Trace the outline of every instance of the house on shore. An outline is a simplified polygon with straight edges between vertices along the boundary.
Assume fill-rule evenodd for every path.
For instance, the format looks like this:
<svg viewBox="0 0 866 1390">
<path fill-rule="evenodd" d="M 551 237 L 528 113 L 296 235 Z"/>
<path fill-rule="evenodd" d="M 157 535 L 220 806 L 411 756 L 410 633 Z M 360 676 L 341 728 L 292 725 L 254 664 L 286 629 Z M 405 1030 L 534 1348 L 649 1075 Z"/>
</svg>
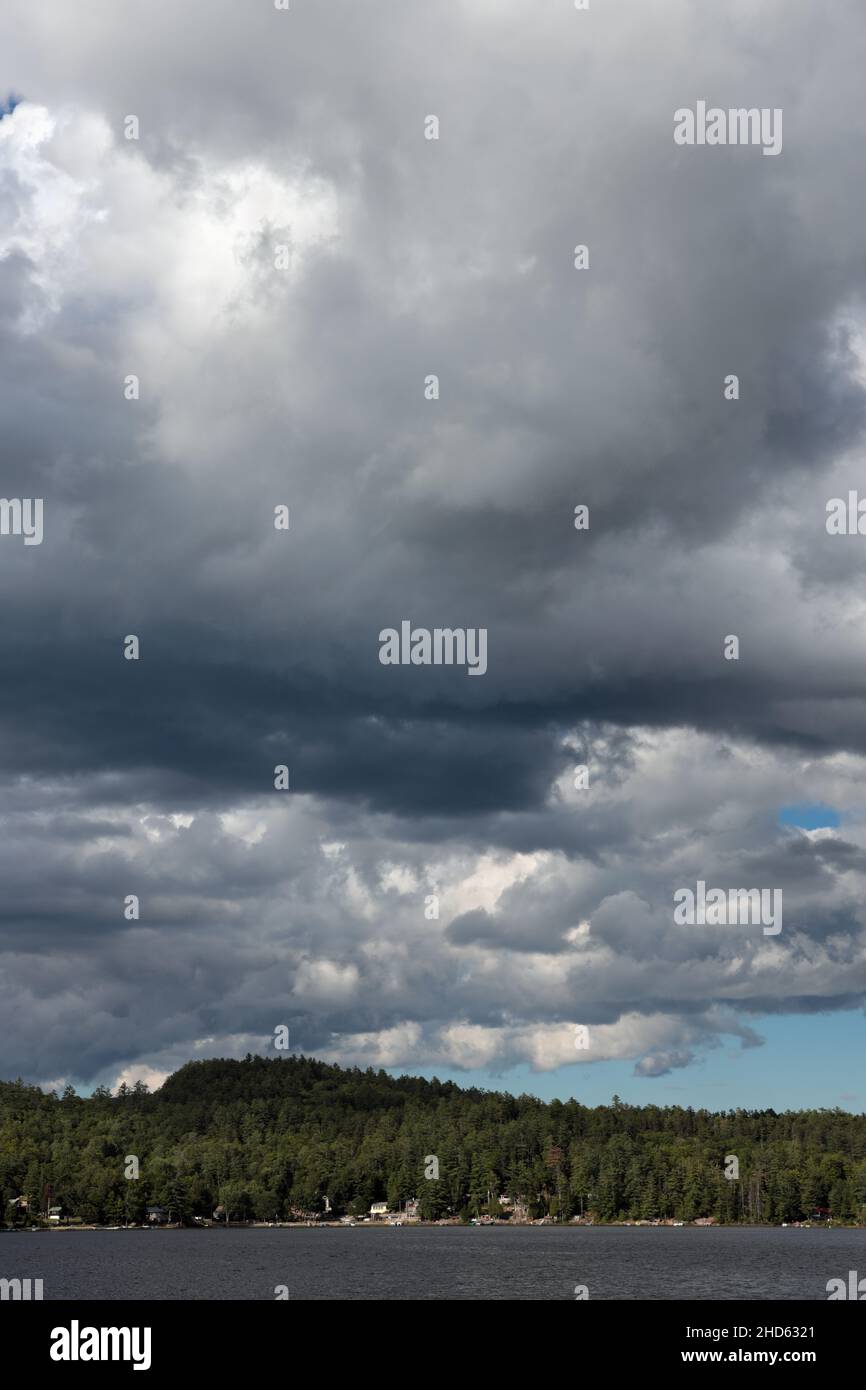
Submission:
<svg viewBox="0 0 866 1390">
<path fill-rule="evenodd" d="M 524 1223 L 529 1221 L 528 1203 L 524 1197 L 519 1195 L 515 1197 L 499 1196 L 498 1201 L 503 1216 L 509 1219 L 514 1223 Z"/>
</svg>

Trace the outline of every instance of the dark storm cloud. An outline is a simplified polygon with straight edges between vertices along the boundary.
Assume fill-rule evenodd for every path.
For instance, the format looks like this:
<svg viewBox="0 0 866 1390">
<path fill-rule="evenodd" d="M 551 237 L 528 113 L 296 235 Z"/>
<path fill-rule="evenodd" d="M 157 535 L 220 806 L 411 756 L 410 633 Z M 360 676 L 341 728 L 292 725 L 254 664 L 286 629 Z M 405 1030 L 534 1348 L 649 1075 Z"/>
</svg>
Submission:
<svg viewBox="0 0 866 1390">
<path fill-rule="evenodd" d="M 147 1054 L 173 1060 L 207 1036 L 265 1039 L 277 1022 L 297 1020 L 309 1050 L 393 1030 L 397 1062 L 433 1055 L 448 1027 L 464 1029 L 439 1055 L 483 1057 L 479 1028 L 503 1030 L 496 1056 L 551 1061 L 533 1027 L 644 1012 L 642 1026 L 609 1046 L 646 1054 L 642 1075 L 681 1066 L 731 1021 L 713 1008 L 859 997 L 861 921 L 845 875 L 863 872 L 851 769 L 833 761 L 866 753 L 866 671 L 851 584 L 864 558 L 824 532 L 824 503 L 854 481 L 866 410 L 859 325 L 865 289 L 861 13 L 857 5 L 768 4 L 755 16 L 680 4 L 598 7 L 590 19 L 551 3 L 297 5 L 288 15 L 237 3 L 152 4 L 140 14 L 97 0 L 84 23 L 71 5 L 10 3 L 0 24 L 1 80 L 29 97 L 0 127 L 0 433 L 4 495 L 45 497 L 45 542 L 0 541 L 2 775 L 11 799 L 3 936 L 34 1007 L 15 1033 L 19 1070 L 52 1076 L 78 1048 L 83 1076 Z M 787 923 L 827 956 L 805 989 L 798 946 L 784 944 L 769 987 L 758 948 L 674 936 L 669 909 L 674 886 L 721 873 L 730 883 L 784 882 Z M 675 147 L 672 112 L 702 95 L 725 104 L 785 107 L 784 153 Z M 381 666 L 378 633 L 406 619 L 419 626 L 487 627 L 489 671 Z M 855 820 L 832 840 L 787 836 L 774 825 L 775 807 L 796 798 L 803 767 Z M 288 871 L 272 770 L 284 762 L 307 817 Z M 133 983 L 123 944 L 171 940 L 171 958 Z M 43 1035 L 43 1011 L 99 950 L 100 982 L 87 978 Z M 118 923 L 117 904 L 141 882 L 149 911 L 141 926 Z M 694 752 L 671 755 L 685 786 L 669 775 L 666 731 L 689 730 Z M 434 929 L 420 914 L 424 896 L 441 888 L 450 905 Z M 262 819 L 261 841 L 224 827 L 219 813 Z M 593 771 L 588 812 L 570 788 L 577 762 Z M 760 776 L 727 771 L 735 746 L 761 762 Z M 274 243 L 292 247 L 291 275 L 273 270 Z M 726 634 L 741 636 L 740 663 L 721 659 Z M 273 531 L 276 504 L 291 506 L 291 531 Z M 122 660 L 126 634 L 140 636 L 141 661 Z M 740 375 L 740 401 L 723 400 L 723 377 Z M 469 887 L 486 852 L 491 890 Z M 123 400 L 126 374 L 140 375 L 141 400 Z M 572 269 L 577 242 L 590 245 L 590 270 Z M 422 139 L 428 112 L 442 120 L 439 142 Z M 140 116 L 141 141 L 122 139 L 127 114 Z M 653 1008 L 671 1011 L 662 1037 L 647 1022 Z M 589 532 L 572 527 L 577 503 L 591 507 Z M 427 374 L 440 376 L 441 399 L 424 401 Z M 648 729 L 661 738 L 657 755 L 640 751 Z M 591 948 L 571 934 L 591 920 Z"/>
<path fill-rule="evenodd" d="M 452 737 L 431 736 L 455 807 L 484 805 L 475 764 L 494 769 L 489 804 L 543 799 L 559 730 L 582 718 L 741 729 L 758 737 L 843 746 L 855 732 L 826 719 L 826 698 L 863 699 L 860 673 L 808 675 L 793 628 L 780 666 L 768 670 L 756 653 L 734 682 L 717 660 L 721 637 L 712 609 L 671 616 L 667 596 L 684 577 L 683 555 L 735 529 L 783 473 L 832 461 L 861 431 L 865 396 L 831 318 L 862 291 L 863 256 L 828 225 L 819 239 L 799 199 L 822 149 L 801 100 L 789 110 L 784 159 L 777 168 L 730 149 L 699 161 L 669 141 L 670 105 L 696 55 L 654 19 L 659 95 L 627 92 L 637 57 L 620 33 L 595 36 L 621 58 L 620 86 L 558 106 L 590 56 L 572 33 L 562 54 L 554 12 L 521 36 L 520 13 L 433 16 L 420 6 L 388 14 L 388 39 L 406 43 L 410 66 L 393 64 L 376 26 L 339 4 L 321 33 L 311 13 L 292 17 L 291 39 L 273 53 L 274 17 L 250 19 L 235 6 L 208 6 L 189 26 L 205 40 L 204 56 L 177 42 L 169 9 L 143 34 L 105 6 L 88 41 L 71 34 L 76 93 L 117 122 L 109 95 L 132 111 L 159 36 L 161 81 L 140 105 L 144 125 L 226 159 L 250 153 L 244 127 L 255 120 L 260 154 L 282 173 L 299 162 L 334 178 L 326 156 L 339 129 L 355 156 L 351 204 L 339 248 L 319 253 L 288 300 L 271 292 L 266 333 L 220 332 L 202 341 L 201 397 L 179 402 L 202 428 L 202 471 L 163 465 L 148 438 L 149 392 L 133 417 L 118 393 L 112 348 L 136 311 L 113 290 L 68 296 L 51 324 L 52 339 L 88 345 L 93 355 L 63 369 L 31 339 L 7 400 L 13 466 L 50 474 L 54 531 L 40 559 L 44 587 L 25 619 L 81 688 L 62 719 L 107 693 L 112 716 L 70 727 L 66 758 L 135 768 L 139 752 L 172 783 L 183 754 L 228 795 L 258 786 L 256 744 L 298 719 L 298 746 L 316 744 L 303 712 L 308 701 L 334 720 L 309 764 L 310 787 L 354 796 L 364 788 L 403 811 L 428 798 L 426 779 L 408 775 L 431 741 L 428 717 L 407 724 L 390 792 L 387 747 L 365 731 L 379 773 L 374 790 L 352 723 L 376 715 L 390 725 L 445 696 L 483 711 L 494 747 L 480 750 L 478 726 L 446 711 Z M 483 692 L 441 672 L 393 672 L 376 666 L 377 631 L 407 614 L 417 623 L 488 624 L 492 659 Z M 94 640 L 144 628 L 157 662 L 161 643 L 174 672 L 154 674 L 177 714 L 166 722 L 143 676 L 120 709 Z M 419 139 L 410 67 L 422 63 L 420 35 L 438 36 L 422 65 L 434 92 L 462 96 L 455 131 L 429 149 Z M 245 456 L 255 460 L 255 485 L 234 454 L 209 458 L 206 441 L 220 426 L 206 414 L 224 385 L 228 413 L 245 412 Z M 250 412 L 250 380 L 232 383 L 240 353 L 252 345 L 263 376 L 284 381 L 286 411 Z M 25 23 L 19 51 L 39 54 L 39 96 L 68 99 L 69 64 L 59 73 Z M 481 89 L 459 86 L 466 25 L 490 40 Z M 267 503 L 286 494 L 297 507 L 290 555 L 275 556 Z M 329 119 L 310 126 L 311 53 L 330 54 Z M 738 594 L 727 623 L 755 646 L 774 611 L 745 611 Z M 576 221 L 591 216 L 592 275 L 570 268 Z M 235 111 L 238 53 L 264 60 L 262 78 Z M 795 97 L 794 75 L 770 62 L 757 66 L 749 82 Z M 593 530 L 577 538 L 569 524 L 575 496 L 592 504 Z M 229 93 L 205 126 L 195 104 L 202 85 Z M 743 375 L 743 399 L 734 407 L 722 400 L 721 377 L 734 365 Z M 378 55 L 382 92 L 375 98 L 354 47 Z M 424 404 L 419 384 L 434 365 L 442 372 L 443 400 Z M 820 33 L 829 55 L 844 46 L 846 10 Z M 592 171 L 591 214 L 559 170 L 571 168 L 578 188 Z M 187 195 L 202 173 L 196 162 L 169 172 Z M 483 81 L 507 80 L 486 122 Z M 117 42 L 117 61 L 94 72 L 102 45 Z M 824 112 L 824 124 L 863 120 L 848 109 Z M 546 96 L 527 82 L 538 69 L 549 75 Z M 210 721 L 227 747 L 221 757 L 206 737 Z M 67 624 L 58 632 L 57 590 L 63 585 Z M 525 68 L 515 65 L 518 37 L 529 41 Z M 278 91 L 288 93 L 282 121 L 273 120 Z M 435 301 L 415 284 L 427 275 L 436 283 Z M 731 69 L 732 101 L 747 83 Z M 792 22 L 812 37 L 806 8 Z M 632 571 L 648 603 L 628 588 Z M 791 711 L 792 676 L 802 701 Z M 784 56 L 793 48 L 788 11 Z"/>
</svg>

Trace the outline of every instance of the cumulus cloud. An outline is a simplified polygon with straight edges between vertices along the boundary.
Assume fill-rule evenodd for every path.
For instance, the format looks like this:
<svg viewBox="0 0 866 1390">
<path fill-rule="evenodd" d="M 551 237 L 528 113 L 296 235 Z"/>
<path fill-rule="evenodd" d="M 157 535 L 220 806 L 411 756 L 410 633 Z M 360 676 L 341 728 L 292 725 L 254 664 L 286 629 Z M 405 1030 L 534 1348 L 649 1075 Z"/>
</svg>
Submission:
<svg viewBox="0 0 866 1390">
<path fill-rule="evenodd" d="M 190 1056 L 267 1047 L 281 1022 L 304 1051 L 380 1065 L 542 1069 L 626 1057 L 647 1077 L 687 1065 L 726 1036 L 753 1047 L 767 1012 L 861 1008 L 866 986 L 862 899 L 866 673 L 858 539 L 827 536 L 824 504 L 859 484 L 865 419 L 861 16 L 853 0 L 818 15 L 804 0 L 763 5 L 757 43 L 753 7 L 627 4 L 580 15 L 553 1 L 384 6 L 374 20 L 348 0 L 278 12 L 229 0 L 152 1 L 144 18 L 95 0 L 86 25 L 61 0 L 8 0 L 0 25 L 3 80 L 25 99 L 0 121 L 0 428 L 5 496 L 45 498 L 44 544 L 0 538 L 2 816 L 0 1000 L 6 1069 L 36 1078 L 159 1076 Z M 728 105 L 785 107 L 784 153 L 676 148 L 672 112 L 704 95 Z M 785 890 L 783 934 L 673 925 L 672 893 L 698 880 Z M 424 626 L 487 627 L 489 670 L 475 681 L 454 667 L 382 667 L 377 633 L 405 618 Z M 778 826 L 777 808 L 806 800 L 836 807 L 841 825 L 814 833 Z M 591 246 L 591 271 L 574 272 L 574 243 Z M 274 765 L 290 766 L 291 792 L 273 790 Z M 740 635 L 741 661 L 722 660 L 726 634 Z M 722 379 L 740 374 L 741 400 L 724 401 Z M 128 633 L 140 638 L 141 661 L 122 660 Z M 422 137 L 428 113 L 440 115 L 440 141 Z M 574 531 L 576 504 L 590 506 L 590 530 Z M 426 374 L 440 376 L 440 400 L 423 399 Z M 594 1046 L 575 1050 L 574 1026 L 589 1026 Z M 275 506 L 290 507 L 290 530 L 274 530 Z M 124 399 L 127 375 L 139 377 L 140 399 Z"/>
</svg>

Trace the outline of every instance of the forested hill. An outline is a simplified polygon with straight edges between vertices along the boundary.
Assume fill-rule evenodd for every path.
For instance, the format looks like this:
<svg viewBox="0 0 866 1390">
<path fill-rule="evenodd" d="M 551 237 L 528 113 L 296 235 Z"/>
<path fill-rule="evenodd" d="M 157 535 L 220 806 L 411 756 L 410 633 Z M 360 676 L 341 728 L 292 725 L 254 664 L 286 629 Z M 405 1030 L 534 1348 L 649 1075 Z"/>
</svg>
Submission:
<svg viewBox="0 0 866 1390">
<path fill-rule="evenodd" d="M 25 1195 L 31 1212 L 61 1203 L 65 1212 L 91 1223 L 141 1219 L 147 1204 L 163 1206 L 188 1219 L 226 1206 L 231 1216 L 264 1219 L 323 1210 L 326 1195 L 334 1212 L 359 1214 L 380 1200 L 392 1208 L 416 1196 L 426 1218 L 500 1210 L 499 1195 L 524 1201 L 530 1216 L 592 1213 L 597 1220 L 714 1217 L 720 1220 L 796 1221 L 828 1209 L 836 1220 L 866 1222 L 866 1116 L 830 1110 L 777 1113 L 771 1110 L 716 1113 L 677 1107 L 627 1106 L 615 1097 L 609 1106 L 594 1107 L 461 1088 L 454 1084 L 341 1068 L 303 1057 L 247 1059 L 189 1062 L 152 1095 L 142 1086 L 80 1098 L 69 1087 L 61 1098 L 20 1082 L 0 1083 L 0 1198 L 4 1214 L 15 1213 L 14 1199 Z M 127 1180 L 128 1155 L 138 1158 L 139 1180 Z M 738 1162 L 739 1178 L 725 1177 L 732 1155 Z"/>
</svg>

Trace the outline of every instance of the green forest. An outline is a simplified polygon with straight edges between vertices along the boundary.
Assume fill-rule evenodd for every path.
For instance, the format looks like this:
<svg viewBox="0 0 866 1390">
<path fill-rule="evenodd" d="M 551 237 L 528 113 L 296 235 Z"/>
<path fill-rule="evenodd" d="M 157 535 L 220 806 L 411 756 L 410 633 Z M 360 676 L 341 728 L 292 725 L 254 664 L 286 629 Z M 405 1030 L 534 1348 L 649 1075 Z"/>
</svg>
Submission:
<svg viewBox="0 0 866 1390">
<path fill-rule="evenodd" d="M 582 1213 L 598 1221 L 715 1218 L 722 1223 L 789 1222 L 818 1218 L 866 1224 L 866 1117 L 835 1110 L 710 1112 L 688 1108 L 626 1105 L 617 1098 L 601 1107 L 461 1088 L 456 1084 L 339 1067 L 301 1056 L 278 1060 L 249 1055 L 243 1060 L 210 1060 L 187 1063 L 152 1094 L 141 1084 L 112 1093 L 102 1087 L 85 1099 L 68 1087 L 60 1097 L 19 1081 L 0 1084 L 0 1193 L 4 1221 L 30 1220 L 53 1204 L 81 1222 L 110 1224 L 142 1220 L 147 1204 L 158 1204 L 188 1223 L 222 1206 L 230 1221 L 291 1219 L 301 1213 L 324 1213 L 326 1197 L 333 1215 L 366 1213 L 374 1202 L 387 1202 L 390 1209 L 417 1197 L 423 1219 L 500 1214 L 499 1196 L 523 1200 L 529 1216 L 567 1220 Z M 130 1155 L 138 1159 L 139 1179 L 127 1179 Z M 724 1176 L 730 1156 L 737 1158 L 738 1178 Z"/>
</svg>

